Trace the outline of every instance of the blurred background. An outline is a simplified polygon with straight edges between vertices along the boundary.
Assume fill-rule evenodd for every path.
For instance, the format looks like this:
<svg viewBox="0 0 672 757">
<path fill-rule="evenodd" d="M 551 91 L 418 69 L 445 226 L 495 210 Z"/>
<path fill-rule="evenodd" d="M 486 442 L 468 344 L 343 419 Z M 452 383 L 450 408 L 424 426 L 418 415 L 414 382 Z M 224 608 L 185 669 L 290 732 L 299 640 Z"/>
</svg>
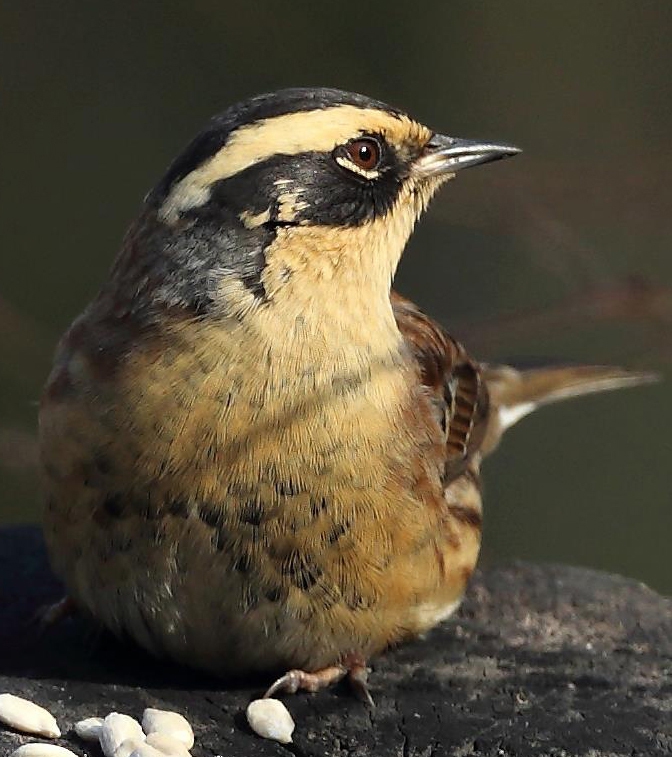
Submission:
<svg viewBox="0 0 672 757">
<path fill-rule="evenodd" d="M 177 152 L 214 113 L 251 94 L 287 86 L 321 84 L 362 92 L 402 107 L 431 126 L 455 136 L 511 141 L 525 150 L 516 159 L 466 173 L 442 192 L 414 235 L 398 273 L 397 286 L 464 341 L 472 353 L 490 361 L 555 358 L 660 370 L 668 382 L 547 408 L 515 427 L 486 467 L 485 563 L 517 558 L 581 564 L 633 576 L 664 592 L 672 593 L 672 498 L 665 471 L 672 453 L 672 185 L 672 3 L 667 0 L 567 0 L 538 3 L 516 0 L 339 3 L 188 2 L 0 2 L 0 143 L 2 147 L 0 281 L 0 524 L 40 521 L 35 434 L 37 403 L 57 338 L 96 291 L 141 200 Z"/>
</svg>

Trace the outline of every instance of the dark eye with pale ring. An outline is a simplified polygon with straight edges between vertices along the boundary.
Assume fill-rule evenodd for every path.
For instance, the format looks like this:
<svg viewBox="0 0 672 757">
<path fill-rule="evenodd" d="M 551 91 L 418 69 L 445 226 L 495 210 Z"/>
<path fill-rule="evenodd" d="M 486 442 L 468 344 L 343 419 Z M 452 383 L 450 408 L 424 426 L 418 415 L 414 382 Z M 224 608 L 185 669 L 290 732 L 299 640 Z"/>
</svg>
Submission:
<svg viewBox="0 0 672 757">
<path fill-rule="evenodd" d="M 379 144 L 374 138 L 363 138 L 352 141 L 344 147 L 349 158 L 355 166 L 366 171 L 373 171 L 378 167 L 381 156 L 381 149 Z"/>
</svg>

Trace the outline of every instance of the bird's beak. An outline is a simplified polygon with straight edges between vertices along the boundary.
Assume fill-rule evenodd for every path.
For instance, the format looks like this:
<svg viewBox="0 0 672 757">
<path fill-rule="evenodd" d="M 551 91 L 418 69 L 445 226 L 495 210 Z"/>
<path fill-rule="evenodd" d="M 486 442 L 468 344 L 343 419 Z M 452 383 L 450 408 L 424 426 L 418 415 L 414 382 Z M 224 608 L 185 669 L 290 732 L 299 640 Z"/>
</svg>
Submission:
<svg viewBox="0 0 672 757">
<path fill-rule="evenodd" d="M 427 144 L 419 158 L 414 163 L 414 173 L 421 177 L 429 177 L 453 174 L 462 169 L 512 156 L 522 151 L 513 145 L 502 143 L 494 143 L 456 138 L 435 134 Z"/>
</svg>

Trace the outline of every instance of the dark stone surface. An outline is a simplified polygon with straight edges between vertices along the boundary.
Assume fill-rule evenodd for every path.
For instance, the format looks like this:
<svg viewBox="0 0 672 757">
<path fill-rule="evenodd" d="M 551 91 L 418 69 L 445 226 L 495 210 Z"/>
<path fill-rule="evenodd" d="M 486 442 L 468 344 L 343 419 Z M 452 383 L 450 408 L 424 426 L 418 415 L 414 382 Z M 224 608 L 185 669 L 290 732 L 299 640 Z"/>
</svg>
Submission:
<svg viewBox="0 0 672 757">
<path fill-rule="evenodd" d="M 417 757 L 441 756 L 583 755 L 660 755 L 672 753 L 672 603 L 635 581 L 571 567 L 516 564 L 477 574 L 459 615 L 421 640 L 401 647 L 374 661 L 371 683 L 377 709 L 371 712 L 342 686 L 316 695 L 301 694 L 285 700 L 297 724 L 294 743 L 286 747 L 253 736 L 245 723 L 244 708 L 269 682 L 257 680 L 232 687 L 174 667 L 90 631 L 81 620 L 69 620 L 41 639 L 27 628 L 36 607 L 60 597 L 61 589 L 48 570 L 42 540 L 36 528 L 0 530 L 0 688 L 46 705 L 58 719 L 65 736 L 58 741 L 80 755 L 100 756 L 97 749 L 80 742 L 70 730 L 77 719 L 116 710 L 140 717 L 146 705 L 175 709 L 188 717 L 196 733 L 195 757 L 214 755 L 388 756 Z M 0 729 L 0 755 L 31 739 Z"/>
</svg>

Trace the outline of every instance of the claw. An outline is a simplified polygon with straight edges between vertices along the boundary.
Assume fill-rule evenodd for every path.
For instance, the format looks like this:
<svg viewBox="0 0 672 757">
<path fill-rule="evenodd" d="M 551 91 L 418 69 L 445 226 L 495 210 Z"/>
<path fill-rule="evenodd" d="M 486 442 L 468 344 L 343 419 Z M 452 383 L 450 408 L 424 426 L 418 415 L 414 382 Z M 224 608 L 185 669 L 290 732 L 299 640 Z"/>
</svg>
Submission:
<svg viewBox="0 0 672 757">
<path fill-rule="evenodd" d="M 279 692 L 293 694 L 298 691 L 302 675 L 306 675 L 303 671 L 297 670 L 291 670 L 276 680 L 267 690 L 263 696 L 263 698 L 269 698 Z"/>
<path fill-rule="evenodd" d="M 373 709 L 375 709 L 375 703 L 370 693 L 368 686 L 368 676 L 370 669 L 363 665 L 355 665 L 349 670 L 348 677 L 350 685 L 358 699 L 366 704 Z"/>
<path fill-rule="evenodd" d="M 300 690 L 304 690 L 313 693 L 325 688 L 343 678 L 348 672 L 347 668 L 340 666 L 333 666 L 311 673 L 296 669 L 290 670 L 274 682 L 265 693 L 263 698 L 268 698 L 279 692 L 293 694 Z"/>
</svg>

